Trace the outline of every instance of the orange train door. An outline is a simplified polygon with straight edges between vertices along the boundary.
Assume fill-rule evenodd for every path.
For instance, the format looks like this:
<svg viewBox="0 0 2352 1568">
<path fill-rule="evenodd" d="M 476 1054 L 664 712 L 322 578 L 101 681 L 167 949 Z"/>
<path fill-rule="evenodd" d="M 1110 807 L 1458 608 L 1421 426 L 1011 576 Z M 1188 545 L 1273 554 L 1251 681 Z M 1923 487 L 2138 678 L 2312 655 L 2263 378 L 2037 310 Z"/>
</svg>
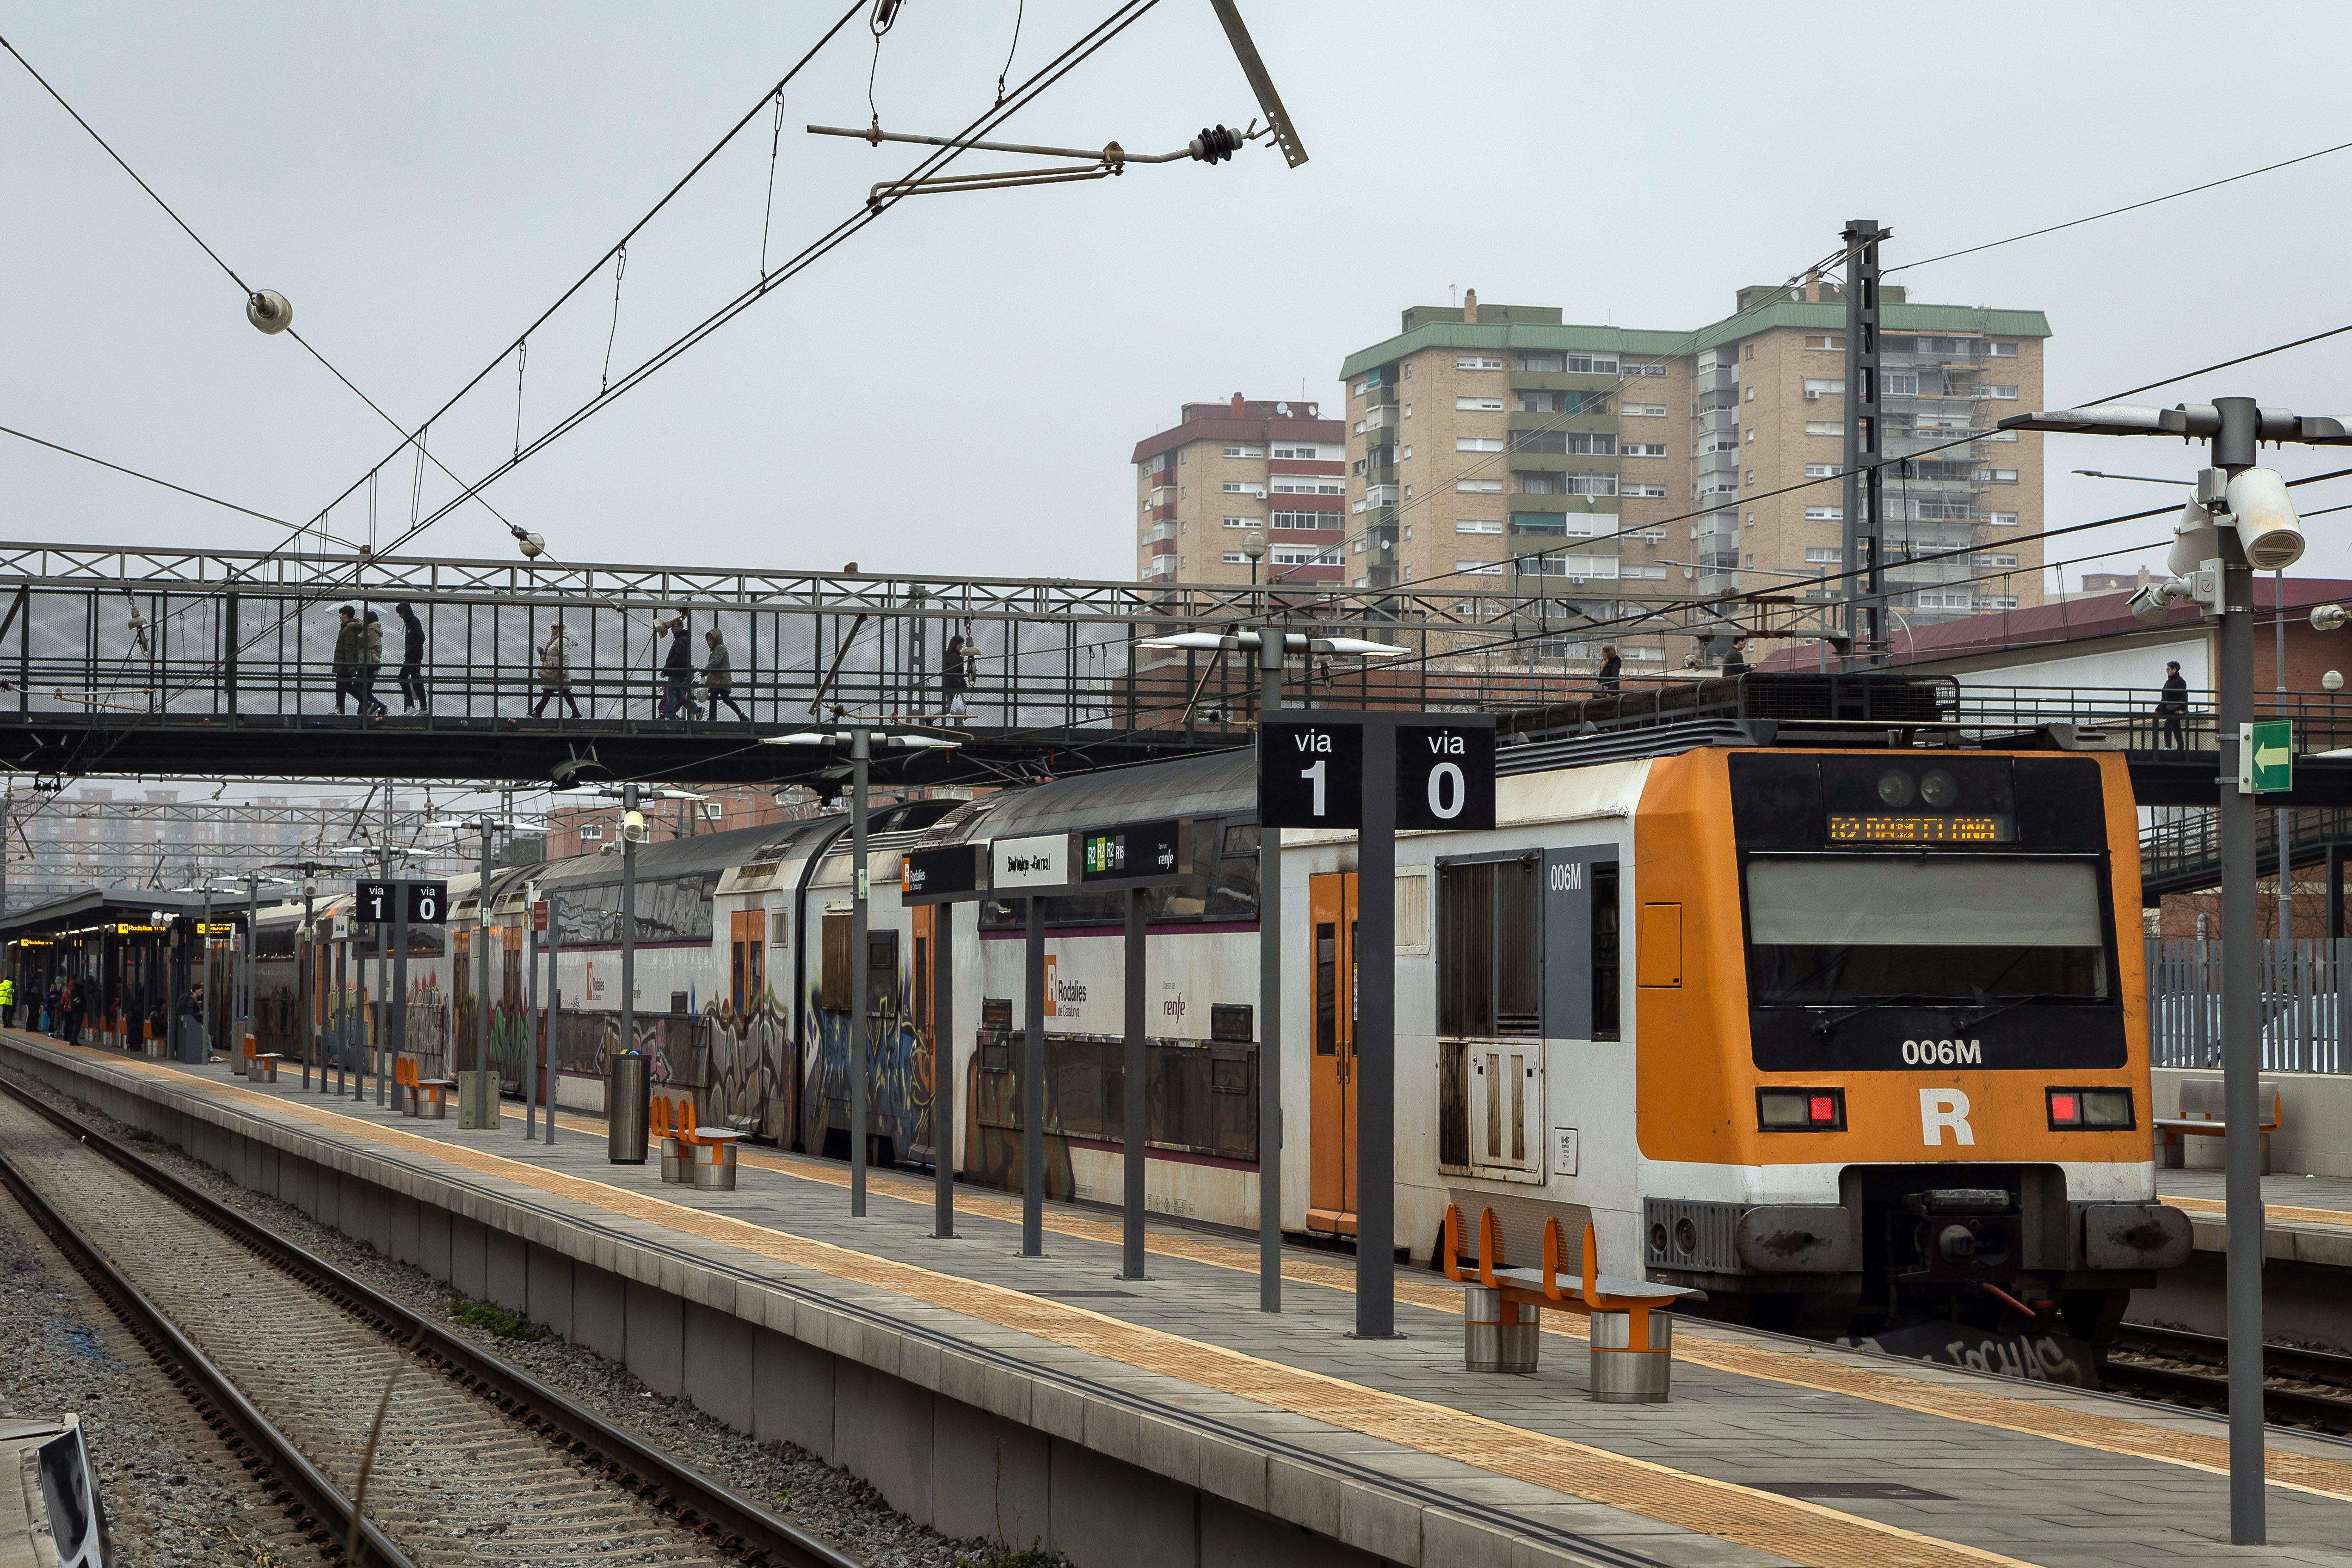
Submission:
<svg viewBox="0 0 2352 1568">
<path fill-rule="evenodd" d="M 1310 877 L 1309 909 L 1313 1050 L 1310 1059 L 1310 1187 L 1307 1226 L 1310 1230 L 1340 1235 L 1354 1235 L 1357 1163 L 1354 1120 L 1357 1041 L 1357 967 L 1355 956 L 1359 877 L 1353 873 L 1326 873 Z"/>
<path fill-rule="evenodd" d="M 745 1016 L 756 1006 L 764 988 L 765 911 L 757 909 L 733 912 L 730 916 L 730 938 L 731 955 L 730 976 L 733 1009 L 738 1019 Z"/>
</svg>

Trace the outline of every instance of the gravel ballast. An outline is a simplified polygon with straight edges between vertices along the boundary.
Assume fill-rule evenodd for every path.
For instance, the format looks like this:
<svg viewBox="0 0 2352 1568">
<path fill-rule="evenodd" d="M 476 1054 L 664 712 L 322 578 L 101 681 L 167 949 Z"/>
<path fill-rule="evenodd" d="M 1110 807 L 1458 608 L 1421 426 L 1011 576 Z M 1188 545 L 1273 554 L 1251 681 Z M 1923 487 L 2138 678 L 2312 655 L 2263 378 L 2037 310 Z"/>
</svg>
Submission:
<svg viewBox="0 0 2352 1568">
<path fill-rule="evenodd" d="M 427 1316 L 669 1454 L 875 1568 L 987 1568 L 1009 1557 L 1024 1564 L 1058 1563 L 1056 1556 L 1013 1552 L 983 1541 L 951 1541 L 898 1513 L 870 1485 L 793 1445 L 761 1442 L 729 1428 L 684 1400 L 650 1390 L 623 1366 L 550 1334 L 534 1339 L 510 1337 L 457 1315 L 467 1303 L 444 1283 L 322 1225 L 289 1204 L 244 1188 L 215 1169 L 37 1082 L 12 1075 L 10 1081 L 87 1124 L 125 1143 L 207 1196 L 254 1219 L 422 1315 Z M 246 1563 L 244 1555 L 168 1557 L 123 1559 L 176 1563 Z M 10 1336 L 17 1297 L 12 1278 L 0 1313 L 0 1336 Z M 189 1510 L 189 1528 L 200 1528 L 207 1512 L 217 1518 L 217 1506 L 206 1500 Z M 0 1400 L 8 1396 L 14 1375 L 0 1375 Z M 472 1314 L 486 1321 L 510 1314 L 492 1312 Z M 95 1404 L 71 1407 L 95 1413 Z"/>
</svg>

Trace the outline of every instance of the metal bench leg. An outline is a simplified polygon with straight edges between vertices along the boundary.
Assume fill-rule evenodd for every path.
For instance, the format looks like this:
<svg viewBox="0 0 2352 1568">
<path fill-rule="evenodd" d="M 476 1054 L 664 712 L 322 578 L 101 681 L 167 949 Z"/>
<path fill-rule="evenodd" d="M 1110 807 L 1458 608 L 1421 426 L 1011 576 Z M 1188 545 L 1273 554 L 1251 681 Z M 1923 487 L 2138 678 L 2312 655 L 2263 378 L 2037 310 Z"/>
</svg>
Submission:
<svg viewBox="0 0 2352 1568">
<path fill-rule="evenodd" d="M 1640 1313 L 1619 1310 L 1595 1310 L 1591 1316 L 1591 1398 L 1599 1403 L 1665 1403 L 1670 1397 L 1672 1317 L 1656 1310 Z M 1646 1318 L 1647 1345 L 1635 1345 L 1631 1339 L 1635 1318 Z"/>
<path fill-rule="evenodd" d="M 1473 1284 L 1465 1286 L 1465 1369 L 1473 1373 L 1530 1375 L 1538 1372 L 1540 1340 L 1539 1309 L 1533 1305 L 1506 1302 L 1500 1291 Z"/>
</svg>

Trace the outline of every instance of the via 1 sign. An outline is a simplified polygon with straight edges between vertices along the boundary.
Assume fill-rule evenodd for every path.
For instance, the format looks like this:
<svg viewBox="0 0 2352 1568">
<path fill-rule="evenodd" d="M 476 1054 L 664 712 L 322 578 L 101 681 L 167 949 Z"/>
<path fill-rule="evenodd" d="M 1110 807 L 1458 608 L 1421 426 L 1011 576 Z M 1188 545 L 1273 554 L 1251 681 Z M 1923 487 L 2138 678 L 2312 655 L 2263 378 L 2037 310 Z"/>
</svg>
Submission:
<svg viewBox="0 0 2352 1568">
<path fill-rule="evenodd" d="M 1274 829 L 1360 828 L 1362 821 L 1363 724 L 1268 721 L 1261 724 L 1258 765 L 1260 826 Z"/>
<path fill-rule="evenodd" d="M 1400 724 L 1395 732 L 1396 788 L 1395 825 L 1400 831 L 1455 829 L 1491 830 L 1496 826 L 1496 735 L 1491 727 Z"/>
</svg>

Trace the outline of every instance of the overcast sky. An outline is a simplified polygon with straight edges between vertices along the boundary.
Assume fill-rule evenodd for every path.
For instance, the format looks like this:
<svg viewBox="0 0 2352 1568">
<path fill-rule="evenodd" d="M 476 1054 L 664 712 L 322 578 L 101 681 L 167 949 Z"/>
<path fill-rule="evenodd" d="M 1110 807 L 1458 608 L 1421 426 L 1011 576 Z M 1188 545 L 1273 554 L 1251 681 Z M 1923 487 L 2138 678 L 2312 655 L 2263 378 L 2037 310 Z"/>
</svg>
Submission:
<svg viewBox="0 0 2352 1568">
<path fill-rule="evenodd" d="M 1118 181 L 908 202 L 487 493 L 570 559 L 1109 577 L 1132 570 L 1132 446 L 1192 399 L 1305 396 L 1336 407 L 1341 358 L 1395 331 L 1399 308 L 1474 286 L 1488 300 L 1560 305 L 1570 320 L 1684 329 L 1728 313 L 1739 285 L 1780 279 L 1831 249 L 1849 216 L 1891 224 L 1888 266 L 2081 215 L 2346 141 L 2339 84 L 2352 19 L 2343 5 L 2271 5 L 2241 17 L 2260 34 L 2220 37 L 2210 5 L 1977 5 L 1959 9 L 1243 2 L 1312 158 L 1297 171 L 1261 146 L 1222 166 L 1139 167 Z M 285 292 L 309 340 L 400 421 L 418 420 L 485 365 L 735 121 L 839 13 L 829 5 L 106 5 L 12 6 L 5 35 L 250 284 Z M 12 62 L 0 58 L 0 421 L 289 519 L 308 518 L 394 449 L 397 435 L 291 341 L 254 332 L 231 284 Z M 2351 151 L 2202 195 L 1901 275 L 1917 298 L 2048 312 L 2051 400 L 2075 402 L 2343 323 Z M 791 89 L 773 176 L 771 261 L 798 251 L 917 154 L 804 134 L 805 124 L 865 125 L 868 67 L 884 127 L 946 134 L 990 105 L 1013 28 L 1015 0 L 910 0 L 878 53 L 856 18 Z M 615 376 L 757 277 L 772 122 L 765 111 L 631 247 L 615 324 L 610 268 L 532 341 L 520 406 L 525 440 L 594 394 L 609 337 Z M 1205 0 L 1166 0 L 998 134 L 1017 139 L 1163 152 L 1255 106 Z M 278 530 L 0 438 L 6 538 L 253 548 Z M 2066 523 L 2164 501 L 2156 487 L 2064 477 L 2071 467 L 2185 476 L 2200 457 L 2177 444 L 2061 437 L 2051 444 L 2050 520 Z M 2351 336 L 2154 394 L 2166 402 L 2244 391 L 2304 412 L 2352 413 Z M 433 433 L 434 452 L 470 478 L 510 454 L 518 413 L 511 359 Z M 1013 69 L 1017 82 L 1106 13 L 1109 0 L 1029 0 Z M 467 507 L 417 547 L 447 557 L 508 554 L 498 524 Z M 2350 514 L 2317 522 L 2305 571 L 2352 576 Z M 402 455 L 376 488 L 376 538 L 406 525 L 415 465 Z M 2160 536 L 2153 522 L 2055 551 L 2068 555 Z M 2305 510 L 2352 499 L 2347 483 L 2300 491 Z M 331 526 L 368 538 L 364 489 Z M 2290 476 L 2331 465 L 2288 453 Z"/>
</svg>

